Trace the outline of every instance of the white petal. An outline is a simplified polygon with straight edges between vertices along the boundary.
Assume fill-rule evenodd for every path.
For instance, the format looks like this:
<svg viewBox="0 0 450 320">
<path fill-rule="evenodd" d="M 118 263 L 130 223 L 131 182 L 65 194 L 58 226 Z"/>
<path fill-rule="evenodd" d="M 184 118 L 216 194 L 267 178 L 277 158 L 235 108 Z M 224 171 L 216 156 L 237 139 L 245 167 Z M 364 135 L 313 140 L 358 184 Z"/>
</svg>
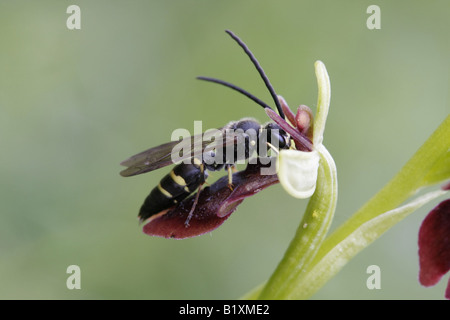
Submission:
<svg viewBox="0 0 450 320">
<path fill-rule="evenodd" d="M 292 196 L 296 198 L 308 198 L 314 193 L 316 186 L 317 176 L 320 156 L 317 151 L 306 152 L 288 149 L 290 150 L 281 150 L 278 157 L 277 164 L 277 172 L 279 180 L 284 189 Z"/>
</svg>

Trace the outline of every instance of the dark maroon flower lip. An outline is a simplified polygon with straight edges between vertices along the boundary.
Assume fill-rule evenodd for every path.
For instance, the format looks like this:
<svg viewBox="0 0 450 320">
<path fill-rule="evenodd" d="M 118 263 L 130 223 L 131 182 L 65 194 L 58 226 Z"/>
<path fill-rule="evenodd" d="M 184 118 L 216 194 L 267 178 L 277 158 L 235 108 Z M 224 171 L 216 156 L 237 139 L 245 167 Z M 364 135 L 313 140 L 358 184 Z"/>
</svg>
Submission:
<svg viewBox="0 0 450 320">
<path fill-rule="evenodd" d="M 450 269 L 450 199 L 447 199 L 434 208 L 423 221 L 419 231 L 418 241 L 419 251 L 419 262 L 420 266 L 419 277 L 419 282 L 424 286 L 434 286 Z M 445 297 L 450 300 L 450 279 L 446 290 Z"/>
<path fill-rule="evenodd" d="M 261 175 L 260 171 L 263 166 L 260 164 L 248 164 L 246 169 L 233 174 L 233 187 L 228 186 L 228 176 L 221 178 L 210 186 L 202 189 L 199 194 L 197 203 L 188 224 L 186 224 L 189 215 L 195 200 L 196 194 L 184 200 L 172 208 L 163 211 L 147 219 L 143 228 L 144 233 L 153 236 L 157 236 L 166 238 L 183 239 L 198 236 L 212 231 L 222 225 L 230 215 L 245 198 L 252 196 L 264 189 L 279 182 L 276 174 L 272 175 Z"/>
</svg>

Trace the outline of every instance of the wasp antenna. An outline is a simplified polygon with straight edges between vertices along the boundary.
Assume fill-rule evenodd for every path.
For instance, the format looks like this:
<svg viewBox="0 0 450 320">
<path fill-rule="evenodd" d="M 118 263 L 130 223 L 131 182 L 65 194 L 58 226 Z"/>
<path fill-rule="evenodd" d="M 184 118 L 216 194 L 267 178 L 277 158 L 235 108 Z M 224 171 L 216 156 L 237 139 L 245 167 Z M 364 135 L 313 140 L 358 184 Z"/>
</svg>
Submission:
<svg viewBox="0 0 450 320">
<path fill-rule="evenodd" d="M 220 84 L 237 91 L 242 94 L 246 96 L 264 108 L 267 108 L 272 109 L 269 105 L 264 102 L 252 94 L 241 88 L 235 85 L 225 81 L 219 79 L 207 77 L 199 76 L 197 79 L 211 82 Z"/>
<path fill-rule="evenodd" d="M 267 76 L 259 63 L 256 58 L 244 42 L 231 31 L 229 30 L 225 30 L 225 32 L 233 38 L 245 52 L 252 62 L 256 68 L 264 82 L 272 97 L 274 101 L 278 111 L 279 115 L 285 120 L 285 116 L 277 96 L 274 89 L 269 80 Z"/>
</svg>

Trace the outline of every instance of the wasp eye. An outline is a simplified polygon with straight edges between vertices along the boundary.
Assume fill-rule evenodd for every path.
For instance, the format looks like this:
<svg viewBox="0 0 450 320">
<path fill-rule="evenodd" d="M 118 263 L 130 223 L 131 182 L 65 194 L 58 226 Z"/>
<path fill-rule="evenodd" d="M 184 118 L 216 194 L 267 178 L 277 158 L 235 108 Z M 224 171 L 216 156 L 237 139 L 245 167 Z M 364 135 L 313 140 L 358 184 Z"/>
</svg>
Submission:
<svg viewBox="0 0 450 320">
<path fill-rule="evenodd" d="M 271 139 L 270 143 L 273 144 L 277 141 L 277 144 L 279 149 L 283 149 L 286 148 L 286 140 L 284 136 L 278 132 L 276 133 L 272 133 L 271 135 Z"/>
<path fill-rule="evenodd" d="M 276 124 L 274 123 L 268 123 L 265 128 L 267 133 L 267 142 L 268 142 L 273 145 L 279 149 L 284 149 L 288 147 L 289 147 L 289 141 L 287 133 Z"/>
</svg>

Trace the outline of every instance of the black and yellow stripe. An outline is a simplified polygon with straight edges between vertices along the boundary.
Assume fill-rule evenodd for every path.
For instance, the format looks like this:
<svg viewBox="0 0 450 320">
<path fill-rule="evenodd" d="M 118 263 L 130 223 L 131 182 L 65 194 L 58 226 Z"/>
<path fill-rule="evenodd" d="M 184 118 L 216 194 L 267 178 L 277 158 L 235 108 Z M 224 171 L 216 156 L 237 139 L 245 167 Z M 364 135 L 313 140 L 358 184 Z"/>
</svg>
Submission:
<svg viewBox="0 0 450 320">
<path fill-rule="evenodd" d="M 163 177 L 157 187 L 154 188 L 144 202 L 139 213 L 139 217 L 141 221 L 148 219 L 149 217 L 173 206 L 186 198 L 197 189 L 200 185 L 204 183 L 207 176 L 204 166 L 198 159 L 194 158 L 192 164 L 186 164 L 182 163 L 174 167 L 170 173 Z"/>
</svg>

